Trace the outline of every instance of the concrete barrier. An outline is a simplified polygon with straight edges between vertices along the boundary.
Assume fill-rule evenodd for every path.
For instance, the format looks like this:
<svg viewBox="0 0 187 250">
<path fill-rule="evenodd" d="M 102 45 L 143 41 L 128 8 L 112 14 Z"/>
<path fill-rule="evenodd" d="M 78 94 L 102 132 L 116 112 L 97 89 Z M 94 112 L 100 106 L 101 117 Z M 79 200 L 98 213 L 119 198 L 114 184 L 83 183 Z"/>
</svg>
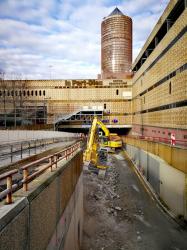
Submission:
<svg viewBox="0 0 187 250">
<path fill-rule="evenodd" d="M 56 171 L 52 172 L 48 172 L 42 175 L 29 184 L 29 191 L 26 193 L 20 190 L 14 194 L 14 204 L 8 205 L 0 204 L 0 250 L 9 249 L 7 250 L 36 249 L 34 250 L 48 249 L 79 250 L 82 235 L 83 211 L 83 199 L 82 172 L 82 151 L 80 151 L 66 162 L 62 162 Z"/>
<path fill-rule="evenodd" d="M 177 169 L 187 174 L 187 148 L 180 148 L 169 145 L 162 143 L 151 141 L 136 138 L 130 137 L 122 137 L 123 142 L 129 145 L 135 146 L 135 147 L 158 156 L 162 159 L 166 161 L 168 164 Z"/>
<path fill-rule="evenodd" d="M 129 156 L 134 163 L 136 167 L 142 175 L 150 184 L 156 193 L 160 198 L 174 214 L 178 217 L 184 217 L 187 221 L 187 176 L 184 172 L 177 169 L 170 165 L 165 161 L 156 155 L 145 151 L 138 147 L 127 144 L 125 144 L 125 148 Z"/>
</svg>

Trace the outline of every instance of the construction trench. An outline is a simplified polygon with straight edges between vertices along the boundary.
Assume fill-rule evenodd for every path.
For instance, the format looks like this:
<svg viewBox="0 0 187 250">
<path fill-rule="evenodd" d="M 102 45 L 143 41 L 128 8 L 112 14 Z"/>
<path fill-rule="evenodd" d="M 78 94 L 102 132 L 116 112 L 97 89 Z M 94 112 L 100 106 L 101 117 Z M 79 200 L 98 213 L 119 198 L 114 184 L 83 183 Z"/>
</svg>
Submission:
<svg viewBox="0 0 187 250">
<path fill-rule="evenodd" d="M 96 173 L 88 171 L 84 171 L 83 177 L 84 189 L 84 216 L 83 237 L 81 250 L 166 250 L 187 250 L 187 233 L 185 225 L 180 225 L 175 221 L 166 213 L 163 210 L 147 190 L 142 182 L 135 173 L 133 166 L 122 150 L 118 150 L 117 153 L 109 155 L 108 168 L 104 179 L 99 179 Z"/>
<path fill-rule="evenodd" d="M 183 195 L 178 191 L 182 190 L 181 180 L 183 176 L 178 170 L 168 164 L 157 155 L 152 154 L 137 147 L 135 139 L 133 147 L 131 138 L 117 137 L 108 137 L 112 140 L 104 141 L 110 149 L 99 143 L 97 122 L 92 132 L 93 136 L 89 136 L 86 144 L 86 138 L 80 139 L 70 137 L 58 142 L 52 139 L 52 143 L 43 148 L 44 152 L 34 149 L 23 148 L 22 159 L 1 169 L 2 174 L 9 170 L 20 169 L 32 163 L 34 168 L 29 171 L 33 175 L 42 170 L 47 162 L 50 169 L 27 185 L 28 191 L 19 189 L 13 196 L 13 203 L 6 208 L 2 200 L 0 219 L 0 249 L 25 249 L 28 245 L 30 249 L 99 250 L 187 250 L 187 229 L 186 224 L 179 224 L 171 217 L 163 209 L 147 187 L 144 179 L 148 177 L 149 184 L 157 191 L 159 183 L 161 196 L 165 191 L 165 203 L 174 211 L 177 206 L 179 212 L 183 212 L 182 208 Z M 103 152 L 107 152 L 106 165 L 107 166 L 105 176 L 97 174 L 98 170 L 106 164 L 99 159 Z M 96 167 L 92 166 L 92 171 L 84 169 L 85 164 L 90 163 L 96 161 Z M 19 235 L 25 235 L 25 240 L 13 237 L 15 230 L 10 231 L 15 227 Z M 159 144 L 162 148 L 172 150 L 170 155 L 174 155 L 174 150 L 178 149 L 163 144 Z M 21 170 L 15 176 L 20 184 L 24 176 Z M 56 154 L 65 159 L 55 165 Z M 67 147 L 74 147 L 76 143 L 80 144 L 75 153 Z M 148 142 L 142 141 L 142 148 L 151 149 L 150 144 L 143 145 Z M 68 155 L 72 152 L 70 157 L 58 152 L 65 150 Z M 114 146 L 118 146 L 113 153 L 109 153 Z M 87 160 L 82 164 L 84 151 L 84 161 L 86 152 Z M 44 207 L 42 202 L 37 202 L 48 199 Z M 39 239 L 41 230 L 44 241 Z M 30 155 L 28 150 L 33 150 L 34 155 Z M 1 188 L 6 188 L 4 179 Z M 37 162 L 44 158 L 44 163 Z M 105 135 L 109 132 L 102 126 L 105 130 Z M 138 174 L 138 169 L 144 176 Z M 7 153 L 9 148 L 2 151 Z M 159 146 L 154 144 L 158 151 Z M 12 160 L 17 159 L 15 154 Z M 17 150 L 17 146 L 12 149 Z M 24 223 L 20 220 L 24 218 Z M 20 153 L 16 151 L 19 157 Z"/>
<path fill-rule="evenodd" d="M 94 172 L 82 170 L 83 162 L 83 151 L 80 142 L 71 141 L 73 142 L 64 142 L 64 147 L 54 144 L 54 148 L 22 160 L 11 166 L 12 172 L 17 168 L 28 167 L 32 163 L 33 168 L 30 172 L 30 175 L 35 174 L 47 166 L 49 170 L 34 179 L 31 183 L 27 184 L 28 191 L 22 190 L 21 185 L 19 190 L 12 194 L 13 198 L 13 203 L 5 206 L 4 200 L 1 202 L 0 225 L 0 249 L 58 249 L 71 250 L 75 249 L 88 250 L 158 250 L 187 250 L 187 228 L 185 224 L 178 224 L 173 218 L 168 215 L 150 193 L 145 184 L 137 173 L 137 169 L 127 157 L 127 153 L 133 152 L 132 147 L 126 144 L 124 152 L 123 147 L 112 154 L 108 154 L 107 166 L 106 173 L 103 179 Z M 59 160 L 57 167 L 55 162 L 51 163 L 51 157 L 57 153 L 64 159 Z M 179 199 L 175 199 L 174 193 L 170 192 L 168 194 L 175 202 L 179 208 Z M 19 177 L 19 182 L 23 180 L 22 172 L 19 171 L 15 178 Z M 75 147 L 76 143 L 78 145 L 75 153 L 71 149 L 71 156 L 69 147 Z M 155 168 L 150 156 L 146 156 L 151 166 Z M 167 169 L 167 175 L 171 174 L 167 165 L 161 166 Z M 150 177 L 151 175 L 150 168 L 148 167 Z M 60 150 L 67 153 L 59 153 Z M 15 232 L 19 236 L 15 237 Z M 43 163 L 40 160 L 45 159 Z M 46 161 L 50 163 L 46 165 Z M 164 180 L 163 186 L 166 184 Z"/>
</svg>

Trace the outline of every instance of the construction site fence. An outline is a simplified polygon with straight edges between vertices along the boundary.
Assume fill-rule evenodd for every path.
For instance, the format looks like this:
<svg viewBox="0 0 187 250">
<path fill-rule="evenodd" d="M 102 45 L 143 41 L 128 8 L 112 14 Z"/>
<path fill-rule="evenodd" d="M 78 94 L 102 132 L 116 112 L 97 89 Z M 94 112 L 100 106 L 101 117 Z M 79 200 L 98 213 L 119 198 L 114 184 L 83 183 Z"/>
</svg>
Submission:
<svg viewBox="0 0 187 250">
<path fill-rule="evenodd" d="M 147 136 L 138 136 L 139 139 L 145 139 L 145 140 L 158 142 L 173 145 L 171 146 L 176 146 L 181 147 L 179 146 L 186 147 L 187 149 L 187 140 L 180 140 L 178 139 L 172 140 L 168 138 L 159 137 Z"/>
</svg>

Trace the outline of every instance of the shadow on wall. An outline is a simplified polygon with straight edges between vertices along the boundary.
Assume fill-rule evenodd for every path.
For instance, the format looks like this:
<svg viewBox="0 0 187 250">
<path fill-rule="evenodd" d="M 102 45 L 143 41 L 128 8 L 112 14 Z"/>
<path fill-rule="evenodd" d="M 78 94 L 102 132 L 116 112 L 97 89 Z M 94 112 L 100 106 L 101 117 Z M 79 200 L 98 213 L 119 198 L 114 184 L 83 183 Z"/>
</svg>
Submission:
<svg viewBox="0 0 187 250">
<path fill-rule="evenodd" d="M 155 192 L 164 202 L 173 213 L 178 217 L 184 217 L 185 220 L 187 220 L 187 211 L 186 198 L 185 187 L 185 173 L 171 166 L 159 157 L 143 150 L 137 147 L 131 145 L 125 144 L 125 148 L 129 156 L 134 163 L 136 167 L 140 172 L 145 179 L 150 183 Z"/>
</svg>

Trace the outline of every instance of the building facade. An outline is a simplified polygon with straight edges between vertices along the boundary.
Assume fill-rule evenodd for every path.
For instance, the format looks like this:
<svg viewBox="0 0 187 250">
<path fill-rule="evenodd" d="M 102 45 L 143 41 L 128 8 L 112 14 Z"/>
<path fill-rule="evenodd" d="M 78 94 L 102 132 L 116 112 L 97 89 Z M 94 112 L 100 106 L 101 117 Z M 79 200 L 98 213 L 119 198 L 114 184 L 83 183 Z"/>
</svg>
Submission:
<svg viewBox="0 0 187 250">
<path fill-rule="evenodd" d="M 174 133 L 177 140 L 187 140 L 187 33 L 186 35 L 187 14 L 186 1 L 182 0 L 177 1 L 171 1 L 151 33 L 140 53 L 133 65 L 134 74 L 132 91 L 133 95 L 132 102 L 133 124 L 133 134 L 146 136 L 159 137 L 169 139 L 172 133 Z"/>
<path fill-rule="evenodd" d="M 14 126 L 17 125 L 46 123 L 51 124 L 63 120 L 64 128 L 67 127 L 78 128 L 85 127 L 90 124 L 94 114 L 100 114 L 101 118 L 108 126 L 112 127 L 131 128 L 132 120 L 131 108 L 132 88 L 132 80 L 95 80 L 91 80 L 39 80 L 1 81 L 0 95 L 1 99 L 0 112 L 0 123 L 1 127 L 10 125 Z M 64 121 L 68 120 L 68 124 Z M 3 83 L 5 87 L 3 88 Z"/>
<path fill-rule="evenodd" d="M 53 124 L 62 120 L 68 120 L 63 126 L 73 126 L 78 128 L 90 124 L 91 114 L 98 113 L 107 126 L 124 128 L 124 135 L 126 128 L 132 128 L 131 134 L 147 137 L 158 137 L 170 140 L 171 133 L 174 133 L 177 140 L 187 141 L 187 33 L 187 8 L 185 0 L 172 0 L 169 4 L 148 38 L 140 53 L 132 66 L 134 76 L 130 79 L 125 78 L 119 79 L 91 80 L 46 80 L 8 81 L 0 80 L 0 127 L 7 127 L 9 123 L 12 125 L 44 123 Z"/>
</svg>

